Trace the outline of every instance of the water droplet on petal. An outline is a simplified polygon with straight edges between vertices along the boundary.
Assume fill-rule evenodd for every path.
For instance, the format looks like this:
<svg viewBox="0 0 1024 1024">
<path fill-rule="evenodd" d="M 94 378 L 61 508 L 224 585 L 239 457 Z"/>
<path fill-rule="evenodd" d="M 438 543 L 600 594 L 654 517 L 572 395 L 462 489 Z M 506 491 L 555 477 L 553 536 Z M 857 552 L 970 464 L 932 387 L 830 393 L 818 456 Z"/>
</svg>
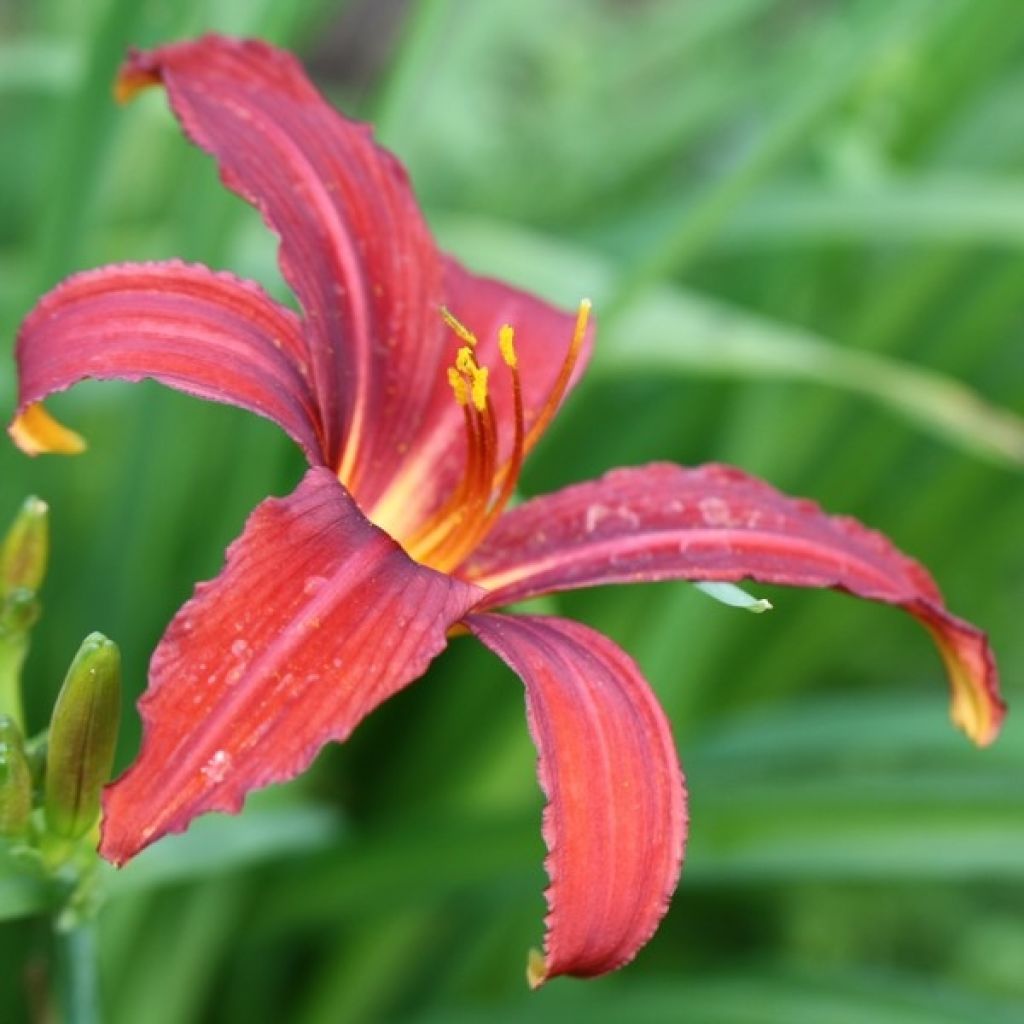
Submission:
<svg viewBox="0 0 1024 1024">
<path fill-rule="evenodd" d="M 219 750 L 214 753 L 201 770 L 203 775 L 212 783 L 221 783 L 231 767 L 232 761 L 230 754 L 223 750 Z"/>
<path fill-rule="evenodd" d="M 315 593 L 328 581 L 324 576 L 314 575 L 306 579 L 303 589 L 305 594 L 310 595 Z"/>
</svg>

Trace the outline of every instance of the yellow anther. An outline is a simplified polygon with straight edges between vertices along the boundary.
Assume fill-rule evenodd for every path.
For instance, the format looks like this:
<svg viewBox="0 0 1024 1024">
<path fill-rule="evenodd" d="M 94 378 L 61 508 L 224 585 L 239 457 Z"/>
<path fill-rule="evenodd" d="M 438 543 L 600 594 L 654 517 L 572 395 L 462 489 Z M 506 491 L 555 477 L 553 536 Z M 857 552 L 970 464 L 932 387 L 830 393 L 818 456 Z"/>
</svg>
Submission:
<svg viewBox="0 0 1024 1024">
<path fill-rule="evenodd" d="M 477 410 L 483 412 L 487 406 L 488 386 L 488 375 L 489 371 L 485 368 L 477 368 L 472 377 L 471 389 L 473 404 Z"/>
<path fill-rule="evenodd" d="M 465 379 L 459 371 L 454 367 L 449 367 L 447 373 L 449 383 L 454 393 L 455 399 L 460 406 L 466 406 L 470 399 L 469 388 Z"/>
<path fill-rule="evenodd" d="M 445 307 L 441 307 L 441 315 L 445 323 L 456 335 L 461 340 L 470 347 L 475 347 L 478 343 L 477 337 Z"/>
<path fill-rule="evenodd" d="M 479 368 L 469 347 L 462 347 L 457 351 L 455 364 L 457 369 L 464 374 L 471 377 L 477 373 Z"/>
<path fill-rule="evenodd" d="M 478 365 L 469 346 L 458 349 L 454 368 L 449 368 L 448 379 L 461 405 L 467 404 L 470 396 L 476 409 L 482 411 L 486 408 L 488 391 L 488 370 Z M 469 396 L 464 402 L 460 396 L 464 394 Z"/>
<path fill-rule="evenodd" d="M 499 330 L 498 338 L 501 355 L 504 361 L 510 368 L 517 369 L 517 355 L 514 343 L 514 328 L 509 324 L 503 324 Z"/>
</svg>

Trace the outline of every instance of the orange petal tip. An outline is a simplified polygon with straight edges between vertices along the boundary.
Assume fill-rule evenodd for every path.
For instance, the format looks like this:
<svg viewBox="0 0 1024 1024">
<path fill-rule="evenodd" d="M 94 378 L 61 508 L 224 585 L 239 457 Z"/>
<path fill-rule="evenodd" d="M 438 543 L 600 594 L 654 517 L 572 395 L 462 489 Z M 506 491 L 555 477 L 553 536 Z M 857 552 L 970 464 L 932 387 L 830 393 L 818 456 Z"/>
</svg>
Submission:
<svg viewBox="0 0 1024 1024">
<path fill-rule="evenodd" d="M 121 73 L 114 82 L 113 93 L 115 101 L 120 104 L 126 104 L 132 100 L 142 91 L 152 86 L 159 84 L 160 79 L 157 74 L 135 70 L 126 70 Z"/>
<path fill-rule="evenodd" d="M 64 426 L 51 416 L 40 403 L 28 405 L 14 420 L 7 430 L 17 446 L 27 455 L 50 454 L 74 455 L 84 452 L 88 446 L 83 437 L 76 432 Z"/>
</svg>

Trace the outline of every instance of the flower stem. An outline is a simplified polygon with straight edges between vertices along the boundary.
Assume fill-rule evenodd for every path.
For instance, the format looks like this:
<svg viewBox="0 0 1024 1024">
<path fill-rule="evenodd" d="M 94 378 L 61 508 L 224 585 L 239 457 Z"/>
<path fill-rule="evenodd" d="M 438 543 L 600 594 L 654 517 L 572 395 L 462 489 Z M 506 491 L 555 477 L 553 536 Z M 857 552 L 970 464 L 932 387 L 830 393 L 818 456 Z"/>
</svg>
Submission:
<svg viewBox="0 0 1024 1024">
<path fill-rule="evenodd" d="M 64 1024 L 101 1024 L 102 1017 L 100 1009 L 97 953 L 95 927 L 93 921 L 83 921 L 70 928 L 56 930 L 59 979 L 59 995 L 61 1006 L 61 1018 Z"/>
<path fill-rule="evenodd" d="M 5 714 L 14 720 L 20 730 L 24 731 L 24 718 L 21 691 L 21 672 L 28 650 L 28 636 L 26 632 L 0 630 L 0 713 Z"/>
</svg>

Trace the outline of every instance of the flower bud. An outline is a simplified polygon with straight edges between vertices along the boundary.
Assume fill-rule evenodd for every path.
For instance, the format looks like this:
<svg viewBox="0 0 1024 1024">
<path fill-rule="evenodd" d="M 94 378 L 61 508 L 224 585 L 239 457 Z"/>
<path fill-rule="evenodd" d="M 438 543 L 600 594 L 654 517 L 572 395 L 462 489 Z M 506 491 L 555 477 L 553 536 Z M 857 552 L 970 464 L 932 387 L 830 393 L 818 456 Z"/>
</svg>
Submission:
<svg viewBox="0 0 1024 1024">
<path fill-rule="evenodd" d="M 71 840 L 80 837 L 95 823 L 99 813 L 101 789 L 108 780 L 112 768 L 120 713 L 121 655 L 117 645 L 98 632 L 85 638 L 73 661 L 55 705 L 51 721 L 45 779 L 45 812 L 48 828 L 54 834 Z"/>
<path fill-rule="evenodd" d="M 15 837 L 25 832 L 30 817 L 32 798 L 32 786 L 30 768 L 25 754 L 22 737 L 13 719 L 5 715 L 0 715 L 0 837 Z"/>
<path fill-rule="evenodd" d="M 6 535 L 0 548 L 0 593 L 6 596 L 19 587 L 34 592 L 38 590 L 45 575 L 49 547 L 48 524 L 48 505 L 37 497 L 29 497 L 24 503 Z"/>
</svg>

